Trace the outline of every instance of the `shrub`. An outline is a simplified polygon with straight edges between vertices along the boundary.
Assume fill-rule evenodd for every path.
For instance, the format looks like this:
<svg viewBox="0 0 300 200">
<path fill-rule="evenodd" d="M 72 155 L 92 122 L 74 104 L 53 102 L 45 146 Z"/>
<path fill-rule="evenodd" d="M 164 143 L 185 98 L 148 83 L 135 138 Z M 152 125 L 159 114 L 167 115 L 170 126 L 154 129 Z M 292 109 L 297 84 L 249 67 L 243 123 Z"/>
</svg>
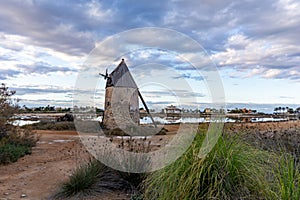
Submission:
<svg viewBox="0 0 300 200">
<path fill-rule="evenodd" d="M 0 163 L 3 164 L 7 164 L 12 162 L 16 162 L 18 159 L 19 158 L 24 156 L 27 154 L 31 154 L 31 148 L 26 146 L 11 144 L 7 143 L 7 144 L 0 146 Z"/>
<path fill-rule="evenodd" d="M 15 128 L 13 132 L 11 130 L 8 135 L 0 140 L 0 164 L 7 164 L 13 162 L 17 162 L 18 158 L 22 157 L 27 154 L 31 154 L 31 148 L 36 145 L 37 140 L 38 142 L 38 137 L 28 130 L 24 130 L 16 128 Z"/>
<path fill-rule="evenodd" d="M 7 137 L 6 142 L 10 144 L 12 144 L 18 146 L 22 146 L 31 148 L 32 147 L 36 146 L 36 142 L 39 140 L 39 136 L 35 134 L 35 133 L 30 130 L 26 129 L 15 128 L 12 132 L 11 131 Z"/>
<path fill-rule="evenodd" d="M 145 199 L 162 199 L 181 199 L 254 199 L 267 198 L 271 193 L 268 186 L 266 176 L 268 173 L 268 153 L 256 149 L 242 142 L 237 138 L 225 136 L 220 137 L 216 145 L 210 153 L 204 158 L 199 158 L 198 155 L 204 136 L 198 133 L 194 142 L 184 155 L 180 157 L 177 161 L 161 170 L 154 172 L 147 177 L 144 183 L 145 190 L 144 195 Z"/>
</svg>

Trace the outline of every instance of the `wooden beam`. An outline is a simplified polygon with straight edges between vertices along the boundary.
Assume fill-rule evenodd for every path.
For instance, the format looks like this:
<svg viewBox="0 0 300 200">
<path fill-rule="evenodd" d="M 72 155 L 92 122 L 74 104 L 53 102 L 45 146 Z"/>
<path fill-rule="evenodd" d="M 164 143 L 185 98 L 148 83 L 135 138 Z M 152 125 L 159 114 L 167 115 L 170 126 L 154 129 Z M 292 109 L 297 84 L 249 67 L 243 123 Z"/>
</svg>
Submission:
<svg viewBox="0 0 300 200">
<path fill-rule="evenodd" d="M 150 113 L 150 112 L 146 104 L 146 103 L 143 98 L 139 90 L 138 89 L 138 94 L 146 110 L 149 115 L 149 116 L 151 119 L 155 127 L 156 129 L 157 127 L 157 126 L 151 114 Z"/>
</svg>

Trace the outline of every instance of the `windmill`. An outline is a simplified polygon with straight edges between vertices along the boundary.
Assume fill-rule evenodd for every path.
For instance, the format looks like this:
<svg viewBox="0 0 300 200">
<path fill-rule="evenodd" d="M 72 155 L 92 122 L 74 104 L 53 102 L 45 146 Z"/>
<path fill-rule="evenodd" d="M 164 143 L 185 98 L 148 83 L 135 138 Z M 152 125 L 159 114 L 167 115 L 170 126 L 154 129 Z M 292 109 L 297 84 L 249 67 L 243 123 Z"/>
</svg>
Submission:
<svg viewBox="0 0 300 200">
<path fill-rule="evenodd" d="M 155 127 L 157 127 L 144 100 L 130 72 L 123 58 L 121 62 L 109 75 L 107 69 L 106 70 L 105 74 L 98 73 L 106 80 L 105 99 L 104 113 L 103 120 L 103 124 L 105 128 L 109 129 L 122 128 L 120 129 L 126 128 L 132 126 L 138 126 L 140 118 L 139 115 L 139 97 L 145 108 Z"/>
</svg>

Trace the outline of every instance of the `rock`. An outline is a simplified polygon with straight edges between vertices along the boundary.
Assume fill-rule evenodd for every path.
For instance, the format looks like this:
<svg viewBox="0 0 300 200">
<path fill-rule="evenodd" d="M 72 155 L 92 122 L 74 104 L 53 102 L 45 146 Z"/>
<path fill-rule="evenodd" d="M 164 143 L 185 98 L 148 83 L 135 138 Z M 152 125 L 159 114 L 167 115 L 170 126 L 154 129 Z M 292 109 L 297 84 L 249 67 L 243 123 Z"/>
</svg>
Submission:
<svg viewBox="0 0 300 200">
<path fill-rule="evenodd" d="M 24 198 L 28 197 L 27 196 L 26 194 L 23 194 L 19 197 Z"/>
</svg>

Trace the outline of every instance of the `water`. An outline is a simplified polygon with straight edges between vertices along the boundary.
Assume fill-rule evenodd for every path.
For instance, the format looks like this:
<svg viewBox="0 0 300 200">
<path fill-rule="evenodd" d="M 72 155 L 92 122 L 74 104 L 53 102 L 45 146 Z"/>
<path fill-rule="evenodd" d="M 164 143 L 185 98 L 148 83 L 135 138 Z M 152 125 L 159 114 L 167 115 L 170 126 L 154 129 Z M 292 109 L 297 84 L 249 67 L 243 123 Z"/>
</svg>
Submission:
<svg viewBox="0 0 300 200">
<path fill-rule="evenodd" d="M 14 120 L 12 123 L 12 125 L 17 126 L 21 126 L 28 125 L 36 123 L 38 123 L 41 121 L 39 120 Z"/>
<path fill-rule="evenodd" d="M 154 121 L 158 123 L 159 124 L 163 124 L 190 123 L 208 123 L 214 121 L 214 122 L 216 121 L 211 119 L 213 118 L 205 117 L 198 117 L 200 118 L 193 117 L 175 118 L 167 117 L 161 118 L 163 117 L 153 117 Z M 234 123 L 235 122 L 272 122 L 285 121 L 288 119 L 284 118 L 271 118 L 273 117 L 265 118 L 246 118 L 234 119 L 226 117 L 224 120 L 224 122 Z M 151 124 L 152 122 L 150 117 L 142 117 L 144 118 L 140 119 L 140 124 Z"/>
<path fill-rule="evenodd" d="M 208 123 L 213 121 L 210 117 L 198 117 L 200 118 L 192 117 L 180 117 L 182 118 L 176 117 L 153 117 L 154 121 L 159 124 L 169 124 L 190 123 Z M 274 118 L 270 117 L 266 118 L 244 118 L 236 119 L 228 118 L 229 117 L 225 118 L 224 122 L 234 123 L 235 122 L 272 122 L 285 121 L 288 119 L 284 118 Z M 24 119 L 15 120 L 11 123 L 16 126 L 21 126 L 28 125 L 41 122 L 39 121 L 41 120 L 31 120 L 26 118 Z M 152 124 L 151 118 L 149 117 L 144 117 L 140 119 L 140 124 Z M 95 118 L 92 120 L 98 121 L 102 121 L 102 116 L 100 117 Z"/>
</svg>

